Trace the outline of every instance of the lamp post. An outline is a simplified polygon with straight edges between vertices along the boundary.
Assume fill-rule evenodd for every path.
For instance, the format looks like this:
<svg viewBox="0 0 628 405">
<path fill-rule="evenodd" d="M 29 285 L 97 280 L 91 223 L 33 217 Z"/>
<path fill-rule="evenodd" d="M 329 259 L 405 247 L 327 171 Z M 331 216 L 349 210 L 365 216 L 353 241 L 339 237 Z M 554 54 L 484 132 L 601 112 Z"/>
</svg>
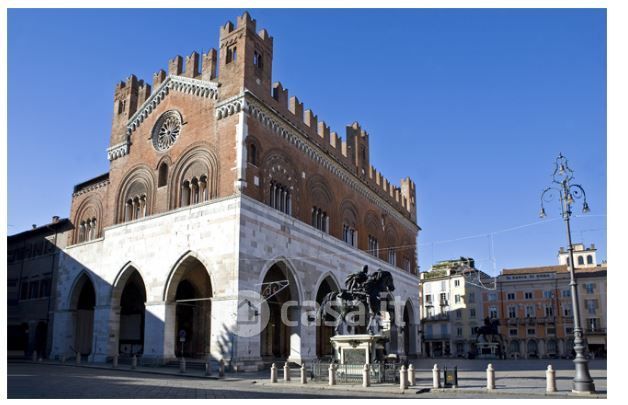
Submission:
<svg viewBox="0 0 628 405">
<path fill-rule="evenodd" d="M 570 285 L 574 322 L 574 346 L 575 356 L 574 363 L 576 372 L 573 381 L 573 391 L 580 393 L 590 393 L 595 392 L 594 382 L 589 373 L 588 361 L 584 355 L 584 347 L 583 330 L 581 326 L 577 285 L 574 268 L 573 248 L 571 236 L 570 219 L 575 199 L 583 199 L 582 213 L 590 212 L 584 189 L 578 184 L 570 184 L 574 177 L 573 170 L 569 168 L 567 159 L 560 153 L 555 162 L 555 169 L 553 175 L 553 185 L 547 188 L 542 193 L 540 218 L 546 217 L 543 202 L 550 202 L 557 193 L 561 204 L 561 213 L 566 225 L 569 255 L 568 266 L 570 277 Z"/>
</svg>

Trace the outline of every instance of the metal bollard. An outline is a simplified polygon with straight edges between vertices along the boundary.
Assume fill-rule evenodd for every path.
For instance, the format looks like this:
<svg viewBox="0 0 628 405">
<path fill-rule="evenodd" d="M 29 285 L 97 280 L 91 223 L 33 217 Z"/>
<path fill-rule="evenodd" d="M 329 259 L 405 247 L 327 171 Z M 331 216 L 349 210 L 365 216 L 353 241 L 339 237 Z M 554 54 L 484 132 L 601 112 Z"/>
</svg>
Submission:
<svg viewBox="0 0 628 405">
<path fill-rule="evenodd" d="M 408 386 L 414 386 L 415 384 L 415 370 L 413 364 L 410 364 L 408 368 Z"/>
<path fill-rule="evenodd" d="M 225 363 L 224 359 L 220 358 L 222 359 L 219 362 L 219 377 L 224 377 L 225 373 Z"/>
<path fill-rule="evenodd" d="M 180 373 L 186 373 L 186 362 L 183 356 L 182 358 L 181 356 L 180 361 Z"/>
<path fill-rule="evenodd" d="M 407 376 L 407 372 L 405 366 L 406 365 L 402 365 L 400 369 L 400 389 L 403 390 L 407 389 L 407 381 L 408 383 Z"/>
<path fill-rule="evenodd" d="M 270 371 L 271 371 L 270 376 L 270 382 L 273 383 L 277 383 L 277 368 L 275 363 L 272 363 Z"/>
<path fill-rule="evenodd" d="M 35 349 L 32 353 L 32 354 L 31 358 L 32 362 L 37 362 L 37 352 Z"/>
<path fill-rule="evenodd" d="M 492 364 L 488 364 L 487 371 L 486 369 L 487 381 L 487 387 L 486 385 L 487 390 L 494 390 L 495 388 L 495 372 L 493 368 Z"/>
<path fill-rule="evenodd" d="M 119 357 L 117 354 L 113 356 L 112 362 L 112 366 L 113 368 L 117 368 L 118 367 L 118 363 Z"/>
<path fill-rule="evenodd" d="M 284 381 L 290 381 L 290 371 L 289 367 L 288 362 L 285 362 L 285 364 L 283 368 L 284 376 Z"/>
<path fill-rule="evenodd" d="M 434 364 L 433 370 L 433 388 L 440 388 L 440 371 L 437 364 Z"/>
<path fill-rule="evenodd" d="M 546 373 L 546 391 L 550 393 L 552 393 L 557 391 L 556 386 L 556 380 L 555 371 L 552 366 L 553 365 L 548 365 Z"/>
<path fill-rule="evenodd" d="M 336 379 L 335 366 L 333 363 L 329 365 L 328 376 L 329 382 L 327 383 L 331 386 L 336 385 Z"/>
<path fill-rule="evenodd" d="M 301 384 L 307 384 L 307 377 L 306 372 L 305 363 L 303 363 L 300 370 L 301 375 L 300 373 Z"/>
<path fill-rule="evenodd" d="M 211 376 L 211 357 L 209 356 L 207 356 L 205 366 L 205 376 Z"/>
<path fill-rule="evenodd" d="M 370 378 L 369 365 L 368 363 L 364 365 L 362 375 L 363 373 L 363 387 L 369 387 L 370 385 Z"/>
<path fill-rule="evenodd" d="M 80 364 L 81 362 L 81 354 L 78 352 L 76 352 L 76 360 L 75 358 L 76 364 Z"/>
<path fill-rule="evenodd" d="M 138 368 L 137 367 L 138 361 L 136 355 L 134 354 L 132 358 L 131 368 L 134 369 Z"/>
</svg>

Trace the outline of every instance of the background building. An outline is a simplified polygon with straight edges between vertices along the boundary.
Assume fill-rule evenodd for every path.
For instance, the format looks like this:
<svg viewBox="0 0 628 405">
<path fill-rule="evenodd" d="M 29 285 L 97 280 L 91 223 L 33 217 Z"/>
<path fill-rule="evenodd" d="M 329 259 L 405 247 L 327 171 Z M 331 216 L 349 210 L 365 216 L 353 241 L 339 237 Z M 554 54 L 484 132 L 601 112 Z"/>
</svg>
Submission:
<svg viewBox="0 0 628 405">
<path fill-rule="evenodd" d="M 498 278 L 499 305 L 498 314 L 501 324 L 500 331 L 507 341 L 506 349 L 509 358 L 528 358 L 571 357 L 573 349 L 573 313 L 571 297 L 569 272 L 566 264 L 568 251 L 561 247 L 558 256 L 560 265 L 528 268 L 504 269 Z M 606 356 L 606 264 L 597 264 L 594 245 L 587 249 L 581 244 L 574 244 L 575 273 L 578 283 L 581 314 L 588 352 L 598 356 Z M 486 301 L 484 305 L 486 311 L 490 304 Z M 484 299 L 488 297 L 489 293 L 484 292 Z"/>
<path fill-rule="evenodd" d="M 407 177 L 396 187 L 370 164 L 369 134 L 356 122 L 347 126 L 344 140 L 279 83 L 272 83 L 273 37 L 264 29 L 258 31 L 254 20 L 245 12 L 235 24 L 228 22 L 220 28 L 219 47 L 201 55 L 195 52 L 184 58 L 177 56 L 168 62 L 168 70 L 155 72 L 151 85 L 133 76 L 115 86 L 111 136 L 107 156 L 110 161 L 110 171 L 74 187 L 70 218 L 74 226 L 60 262 L 55 303 L 53 355 L 77 352 L 96 361 L 105 361 L 117 353 L 142 355 L 143 360 L 167 361 L 177 356 L 224 358 L 237 367 L 256 368 L 277 358 L 300 362 L 329 354 L 329 328 L 315 325 L 316 304 L 330 291 L 338 290 L 346 276 L 367 264 L 372 271 L 380 268 L 391 272 L 400 301 L 399 318 L 408 320 L 403 328 L 391 327 L 389 351 L 411 356 L 417 353 L 418 302 L 416 193 L 414 182 Z M 241 309 L 242 297 L 249 292 L 263 295 L 269 304 L 252 312 Z M 288 314 L 293 326 L 280 321 L 282 305 L 293 302 Z M 270 321 L 265 327 L 259 322 L 266 317 Z M 248 324 L 252 330 L 241 330 L 242 324 Z"/>
<path fill-rule="evenodd" d="M 420 287 L 421 319 L 423 354 L 428 357 L 452 356 L 461 357 L 468 357 L 470 353 L 474 354 L 476 350 L 476 332 L 478 327 L 482 325 L 485 314 L 489 314 L 493 307 L 485 309 L 482 304 L 483 292 L 487 290 L 481 286 L 493 285 L 491 277 L 476 268 L 473 258 L 461 258 L 457 260 L 442 261 L 436 264 L 427 272 L 420 273 L 421 282 Z"/>
<path fill-rule="evenodd" d="M 7 240 L 7 346 L 9 356 L 29 356 L 35 349 L 39 356 L 46 356 L 50 349 L 51 341 L 51 332 L 52 300 L 51 296 L 54 292 L 53 286 L 56 280 L 56 272 L 60 251 L 66 245 L 67 237 L 72 228 L 70 221 L 54 216 L 51 223 L 38 227 L 33 224 L 33 229 L 10 236 Z"/>
</svg>

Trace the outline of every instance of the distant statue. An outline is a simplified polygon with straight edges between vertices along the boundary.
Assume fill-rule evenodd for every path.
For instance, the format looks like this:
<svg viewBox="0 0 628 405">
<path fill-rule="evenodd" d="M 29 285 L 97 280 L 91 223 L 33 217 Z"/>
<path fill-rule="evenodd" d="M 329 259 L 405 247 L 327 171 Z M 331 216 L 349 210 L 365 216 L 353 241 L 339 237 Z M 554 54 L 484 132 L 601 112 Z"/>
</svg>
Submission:
<svg viewBox="0 0 628 405">
<path fill-rule="evenodd" d="M 487 316 L 484 320 L 484 325 L 478 328 L 476 334 L 476 342 L 478 341 L 481 335 L 485 342 L 492 342 L 496 336 L 501 344 L 502 338 L 498 331 L 498 327 L 500 323 L 498 319 L 491 319 Z"/>
<path fill-rule="evenodd" d="M 353 319 L 347 319 L 348 313 L 356 313 L 362 310 L 368 310 L 368 322 L 366 322 L 366 329 L 369 334 L 378 334 L 380 330 L 379 314 L 382 309 L 387 310 L 393 318 L 394 314 L 393 298 L 391 292 L 395 290 L 391 272 L 380 270 L 368 275 L 368 266 L 364 266 L 361 271 L 350 274 L 345 281 L 345 288 L 339 292 L 329 292 L 322 301 L 319 313 L 326 318 L 331 306 L 335 311 L 335 335 L 356 334 L 360 325 L 356 325 Z M 385 308 L 381 308 L 384 300 L 386 304 Z"/>
</svg>

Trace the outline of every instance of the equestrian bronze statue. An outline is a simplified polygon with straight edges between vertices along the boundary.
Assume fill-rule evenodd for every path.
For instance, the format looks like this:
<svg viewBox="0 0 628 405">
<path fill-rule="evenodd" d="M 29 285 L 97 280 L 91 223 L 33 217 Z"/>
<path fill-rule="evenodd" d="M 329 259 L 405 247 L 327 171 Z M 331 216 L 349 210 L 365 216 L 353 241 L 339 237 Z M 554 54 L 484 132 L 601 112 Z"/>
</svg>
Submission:
<svg viewBox="0 0 628 405">
<path fill-rule="evenodd" d="M 368 275 L 368 266 L 365 265 L 360 271 L 350 274 L 345 280 L 345 288 L 338 292 L 330 292 L 324 297 L 319 310 L 319 315 L 322 321 L 334 323 L 335 335 L 341 335 L 367 333 L 373 335 L 379 334 L 381 330 L 380 311 L 388 311 L 392 320 L 394 317 L 394 299 L 391 293 L 394 289 L 393 278 L 390 272 L 380 269 Z"/>
</svg>

